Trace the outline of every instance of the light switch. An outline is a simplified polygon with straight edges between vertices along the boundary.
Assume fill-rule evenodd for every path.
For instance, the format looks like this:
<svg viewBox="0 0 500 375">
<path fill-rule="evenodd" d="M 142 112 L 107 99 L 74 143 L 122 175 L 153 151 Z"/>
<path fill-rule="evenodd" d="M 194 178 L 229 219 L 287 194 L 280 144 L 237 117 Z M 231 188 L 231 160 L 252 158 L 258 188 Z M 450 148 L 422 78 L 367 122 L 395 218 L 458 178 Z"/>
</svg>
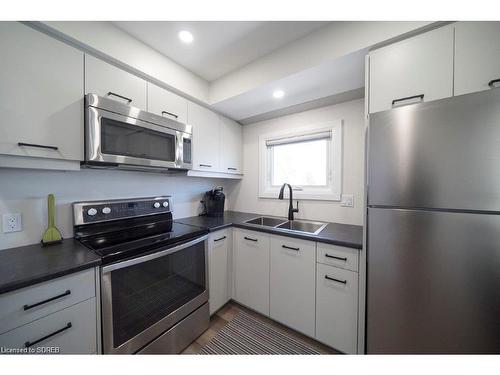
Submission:
<svg viewBox="0 0 500 375">
<path fill-rule="evenodd" d="M 353 202 L 354 198 L 353 195 L 347 194 L 343 194 L 341 197 L 341 206 L 344 207 L 352 207 L 354 206 Z"/>
</svg>

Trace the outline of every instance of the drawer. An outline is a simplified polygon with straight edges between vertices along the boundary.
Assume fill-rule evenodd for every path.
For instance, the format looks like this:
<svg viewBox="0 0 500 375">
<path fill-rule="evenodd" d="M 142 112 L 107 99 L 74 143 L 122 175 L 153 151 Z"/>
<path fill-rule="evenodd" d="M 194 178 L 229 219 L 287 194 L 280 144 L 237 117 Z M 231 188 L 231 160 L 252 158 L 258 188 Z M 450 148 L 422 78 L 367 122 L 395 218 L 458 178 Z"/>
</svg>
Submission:
<svg viewBox="0 0 500 375">
<path fill-rule="evenodd" d="M 95 270 L 92 268 L 90 269 L 52 280 L 0 295 L 0 334 L 80 302 L 95 296 Z"/>
<path fill-rule="evenodd" d="M 33 343 L 28 348 L 33 353 L 40 353 L 41 348 L 46 347 L 58 347 L 61 354 L 91 354 L 96 352 L 97 335 L 96 314 L 96 299 L 92 298 L 72 306 L 0 335 L 0 347 L 7 348 L 26 348 L 26 343 Z"/>
<path fill-rule="evenodd" d="M 320 263 L 330 265 L 341 268 L 347 269 L 353 271 L 358 272 L 358 268 L 359 250 L 357 249 L 350 248 L 322 243 L 318 243 L 317 248 L 317 262 Z"/>
</svg>

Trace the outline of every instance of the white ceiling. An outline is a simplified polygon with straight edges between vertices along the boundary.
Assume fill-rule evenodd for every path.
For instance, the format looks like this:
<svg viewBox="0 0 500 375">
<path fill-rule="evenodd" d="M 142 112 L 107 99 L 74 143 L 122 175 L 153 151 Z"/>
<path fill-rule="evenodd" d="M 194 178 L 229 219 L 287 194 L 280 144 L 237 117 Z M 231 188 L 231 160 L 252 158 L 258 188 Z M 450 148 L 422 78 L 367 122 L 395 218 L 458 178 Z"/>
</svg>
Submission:
<svg viewBox="0 0 500 375">
<path fill-rule="evenodd" d="M 284 22 L 273 21 L 148 21 L 120 21 L 113 24 L 196 74 L 210 82 L 222 76 L 268 54 L 277 49 L 314 31 L 321 27 L 326 26 L 329 22 L 288 21 Z M 184 44 L 179 41 L 177 34 L 182 30 L 188 30 L 195 36 L 192 44 Z"/>
<path fill-rule="evenodd" d="M 364 88 L 364 65 L 367 48 L 333 60 L 326 61 L 314 67 L 272 82 L 262 85 L 255 89 L 214 104 L 213 108 L 233 119 L 246 123 L 248 119 L 258 115 L 275 111 L 285 108 L 331 96 Z M 272 94 L 275 89 L 280 89 L 285 92 L 285 96 L 278 100 L 273 98 Z"/>
</svg>

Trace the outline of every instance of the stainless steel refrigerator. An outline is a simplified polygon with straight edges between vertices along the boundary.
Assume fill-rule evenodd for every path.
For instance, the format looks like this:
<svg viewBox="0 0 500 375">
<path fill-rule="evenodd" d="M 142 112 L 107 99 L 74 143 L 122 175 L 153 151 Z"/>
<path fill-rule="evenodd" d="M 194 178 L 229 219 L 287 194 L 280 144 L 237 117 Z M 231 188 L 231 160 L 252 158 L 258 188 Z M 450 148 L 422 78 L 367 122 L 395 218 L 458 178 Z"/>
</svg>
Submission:
<svg viewBox="0 0 500 375">
<path fill-rule="evenodd" d="M 500 353 L 500 88 L 484 92 L 402 107 L 371 115 L 368 134 L 367 290 L 366 353 Z"/>
</svg>

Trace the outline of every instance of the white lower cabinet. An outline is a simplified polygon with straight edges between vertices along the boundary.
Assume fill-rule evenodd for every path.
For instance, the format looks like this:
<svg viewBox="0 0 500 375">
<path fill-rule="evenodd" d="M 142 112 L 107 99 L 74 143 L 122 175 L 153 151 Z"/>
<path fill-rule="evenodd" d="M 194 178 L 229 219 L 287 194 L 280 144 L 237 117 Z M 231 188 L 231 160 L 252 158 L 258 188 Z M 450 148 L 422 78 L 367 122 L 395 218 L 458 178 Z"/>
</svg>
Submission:
<svg viewBox="0 0 500 375">
<path fill-rule="evenodd" d="M 230 297 L 230 256 L 232 239 L 231 233 L 231 229 L 214 232 L 210 234 L 208 239 L 209 243 L 208 251 L 209 269 L 209 298 L 210 314 L 213 314 L 229 301 Z"/>
<path fill-rule="evenodd" d="M 85 301 L 64 309 L 0 335 L 0 347 L 7 348 L 18 348 L 32 350 L 32 353 L 51 353 L 50 351 L 46 352 L 41 350 L 53 348 L 58 348 L 56 353 L 61 354 L 93 354 L 97 352 L 96 311 L 96 299 L 94 297 Z"/>
<path fill-rule="evenodd" d="M 270 240 L 268 235 L 253 231 L 235 229 L 233 232 L 234 280 L 234 299 L 238 302 L 264 315 L 269 316 L 269 260 Z"/>
<path fill-rule="evenodd" d="M 342 352 L 352 354 L 357 353 L 358 284 L 358 274 L 355 272 L 331 266 L 317 263 L 316 281 L 316 339 Z"/>
<path fill-rule="evenodd" d="M 316 243 L 314 242 L 278 236 L 271 236 L 270 257 L 270 317 L 292 328 L 314 338 L 315 330 L 315 271 Z"/>
</svg>

